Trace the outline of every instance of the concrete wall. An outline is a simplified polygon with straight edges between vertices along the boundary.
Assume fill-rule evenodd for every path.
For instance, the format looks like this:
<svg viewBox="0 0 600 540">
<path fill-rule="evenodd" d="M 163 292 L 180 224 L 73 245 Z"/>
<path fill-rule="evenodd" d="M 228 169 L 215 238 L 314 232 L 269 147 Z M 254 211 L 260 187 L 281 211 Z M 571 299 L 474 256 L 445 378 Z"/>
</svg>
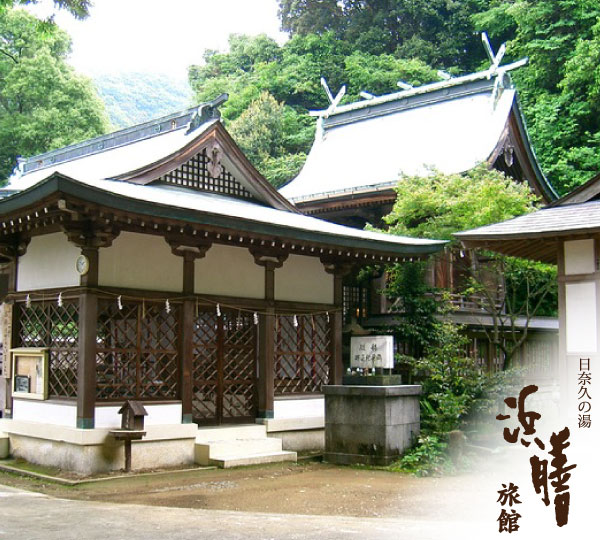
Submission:
<svg viewBox="0 0 600 540">
<path fill-rule="evenodd" d="M 566 422 L 572 426 L 573 433 L 589 431 L 578 429 L 579 401 L 578 397 L 578 377 L 581 370 L 581 362 L 589 359 L 592 374 L 600 359 L 599 351 L 600 345 L 600 271 L 596 262 L 599 255 L 600 239 L 584 239 L 563 242 L 562 247 L 562 255 L 558 261 L 559 297 L 559 334 L 561 401 L 561 412 Z"/>
<path fill-rule="evenodd" d="M 333 303 L 334 287 L 334 276 L 326 273 L 323 266 L 318 257 L 311 257 L 296 255 L 290 255 L 281 268 L 275 270 L 275 296 L 276 300 L 323 303 Z"/>
<path fill-rule="evenodd" d="M 13 407 L 13 420 L 42 423 L 49 425 L 71 427 L 76 427 L 76 402 L 42 401 L 14 398 Z M 182 408 L 180 403 L 171 403 L 169 404 L 145 404 L 148 414 L 145 418 L 145 426 L 164 425 L 181 425 Z M 95 411 L 95 428 L 119 428 L 121 424 L 121 417 L 118 413 L 121 405 L 109 406 L 96 406 Z"/>
<path fill-rule="evenodd" d="M 80 277 L 75 267 L 76 259 L 81 253 L 80 249 L 68 242 L 66 235 L 60 232 L 51 234 L 36 236 L 32 238 L 25 254 L 19 258 L 17 268 L 17 291 L 24 291 L 35 290 L 58 287 L 78 286 L 80 282 Z"/>
<path fill-rule="evenodd" d="M 123 443 L 115 440 L 109 433 L 108 429 L 96 429 L 86 430 L 13 420 L 3 420 L 1 428 L 10 438 L 10 454 L 36 464 L 56 467 L 85 475 L 122 469 L 124 465 L 124 450 Z M 132 466 L 134 470 L 180 466 L 194 463 L 194 447 L 197 428 L 196 424 L 148 426 L 144 440 L 132 442 Z"/>
<path fill-rule="evenodd" d="M 250 298 L 264 298 L 264 268 L 256 264 L 253 257 L 247 249 L 215 244 L 208 250 L 204 258 L 195 260 L 195 293 L 204 294 L 245 297 Z"/>
<path fill-rule="evenodd" d="M 12 416 L 14 420 L 41 423 L 51 425 L 71 427 L 75 427 L 77 414 L 75 402 L 60 402 L 42 401 L 14 398 L 13 401 L 13 411 Z"/>
<path fill-rule="evenodd" d="M 144 405 L 148 414 L 145 418 L 145 426 L 164 425 L 177 425 L 181 424 L 182 414 L 182 408 L 181 403 L 168 404 Z M 121 416 L 118 412 L 121 406 L 100 406 L 95 408 L 95 428 L 119 428 L 121 425 Z"/>
<path fill-rule="evenodd" d="M 169 246 L 163 237 L 129 232 L 123 232 L 114 241 L 111 247 L 99 249 L 99 285 L 149 290 L 181 292 L 183 284 L 183 258 L 173 255 Z"/>
<path fill-rule="evenodd" d="M 311 417 L 323 417 L 325 412 L 324 397 L 317 397 L 306 399 L 281 399 L 275 398 L 274 403 L 274 419 L 289 419 Z"/>
</svg>

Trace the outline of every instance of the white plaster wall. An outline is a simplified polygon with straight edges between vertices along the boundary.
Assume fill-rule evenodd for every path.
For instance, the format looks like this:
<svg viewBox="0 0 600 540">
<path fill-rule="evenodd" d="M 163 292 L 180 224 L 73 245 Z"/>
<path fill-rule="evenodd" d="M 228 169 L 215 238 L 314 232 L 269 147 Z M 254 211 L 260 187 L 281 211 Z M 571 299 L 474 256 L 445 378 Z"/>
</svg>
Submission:
<svg viewBox="0 0 600 540">
<path fill-rule="evenodd" d="M 596 286 L 595 282 L 584 282 L 582 283 L 567 283 L 565 287 L 566 305 L 566 343 L 567 353 L 574 353 L 578 352 L 589 353 L 597 352 Z"/>
<path fill-rule="evenodd" d="M 24 291 L 58 287 L 78 286 L 80 282 L 80 277 L 76 270 L 76 259 L 81 252 L 79 248 L 68 242 L 66 235 L 60 232 L 51 234 L 36 236 L 32 238 L 25 254 L 19 258 L 17 269 L 17 291 Z"/>
<path fill-rule="evenodd" d="M 568 241 L 564 242 L 565 272 L 566 275 L 582 274 L 590 274 L 595 271 L 594 256 L 594 239 L 583 239 L 585 240 Z"/>
<path fill-rule="evenodd" d="M 310 257 L 291 254 L 281 268 L 275 270 L 275 296 L 276 300 L 323 303 L 333 303 L 334 289 L 334 276 L 326 273 L 322 264 L 318 257 Z"/>
<path fill-rule="evenodd" d="M 195 293 L 200 294 L 208 294 L 254 298 L 264 298 L 264 268 L 256 264 L 248 249 L 214 244 L 208 251 L 205 257 L 195 261 Z"/>
<path fill-rule="evenodd" d="M 172 254 L 169 246 L 163 237 L 129 232 L 123 232 L 116 238 L 111 247 L 99 249 L 99 284 L 103 286 L 122 287 L 149 290 L 181 292 L 183 284 L 183 258 Z"/>
<path fill-rule="evenodd" d="M 40 401 L 14 398 L 13 405 L 13 419 L 22 421 L 33 422 L 70 427 L 76 428 L 76 422 L 77 412 L 75 403 L 54 403 L 47 401 Z"/>
<path fill-rule="evenodd" d="M 274 418 L 277 419 L 291 418 L 312 417 L 324 417 L 324 398 L 320 397 L 319 398 L 309 399 L 297 399 L 299 400 L 290 399 L 274 400 Z"/>
<path fill-rule="evenodd" d="M 148 414 L 145 418 L 145 426 L 177 424 L 181 424 L 182 414 L 182 407 L 179 402 L 174 404 L 168 404 L 144 405 Z M 122 406 L 103 406 L 95 408 L 95 428 L 121 428 L 121 416 L 117 413 Z"/>
</svg>

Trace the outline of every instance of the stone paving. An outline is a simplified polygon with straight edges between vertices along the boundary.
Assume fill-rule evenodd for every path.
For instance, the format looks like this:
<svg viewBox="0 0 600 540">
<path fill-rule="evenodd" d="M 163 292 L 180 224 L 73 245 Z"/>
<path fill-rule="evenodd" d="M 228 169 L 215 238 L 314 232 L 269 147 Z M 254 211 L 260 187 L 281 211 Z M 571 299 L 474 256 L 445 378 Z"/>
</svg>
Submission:
<svg viewBox="0 0 600 540">
<path fill-rule="evenodd" d="M 459 526 L 455 523 L 413 521 L 401 519 L 289 515 L 157 507 L 65 500 L 0 485 L 0 539 L 23 540 L 119 540 L 189 540 L 210 540 L 241 539 L 245 540 L 282 539 L 339 539 L 382 540 L 406 538 L 413 540 L 438 540 L 445 531 L 452 530 L 462 538 L 482 538 L 480 526 L 474 525 Z"/>
</svg>

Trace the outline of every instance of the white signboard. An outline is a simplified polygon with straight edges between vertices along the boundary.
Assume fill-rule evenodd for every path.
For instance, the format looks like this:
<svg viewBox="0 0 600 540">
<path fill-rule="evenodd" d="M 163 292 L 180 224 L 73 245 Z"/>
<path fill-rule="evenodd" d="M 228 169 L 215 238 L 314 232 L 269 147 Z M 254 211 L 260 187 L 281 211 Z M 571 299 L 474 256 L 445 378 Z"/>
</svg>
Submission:
<svg viewBox="0 0 600 540">
<path fill-rule="evenodd" d="M 352 368 L 394 368 L 394 351 L 393 336 L 362 336 L 360 337 L 351 337 L 351 360 L 350 364 Z"/>
</svg>

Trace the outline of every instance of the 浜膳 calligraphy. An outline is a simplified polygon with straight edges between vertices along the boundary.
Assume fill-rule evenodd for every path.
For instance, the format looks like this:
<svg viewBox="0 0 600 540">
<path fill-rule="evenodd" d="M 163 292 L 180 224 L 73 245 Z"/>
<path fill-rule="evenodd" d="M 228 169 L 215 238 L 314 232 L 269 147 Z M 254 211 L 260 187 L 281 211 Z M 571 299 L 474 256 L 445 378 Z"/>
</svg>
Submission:
<svg viewBox="0 0 600 540">
<path fill-rule="evenodd" d="M 568 427 L 550 436 L 549 446 L 536 436 L 535 422 L 541 419 L 541 415 L 534 411 L 527 411 L 525 405 L 526 398 L 537 391 L 538 387 L 534 385 L 528 385 L 521 390 L 518 399 L 514 397 L 507 397 L 504 402 L 508 408 L 517 410 L 517 416 L 520 426 L 512 430 L 505 426 L 503 431 L 504 439 L 511 444 L 521 443 L 525 447 L 529 447 L 533 442 L 538 448 L 532 447 L 535 451 L 545 451 L 552 459 L 547 458 L 543 459 L 536 454 L 530 458 L 532 484 L 534 489 L 546 506 L 550 504 L 549 484 L 553 491 L 553 500 L 556 524 L 561 527 L 568 523 L 570 495 L 568 482 L 571 476 L 570 471 L 575 468 L 577 464 L 567 464 L 567 458 L 563 451 L 570 445 L 568 441 L 570 434 Z M 496 418 L 501 421 L 509 420 L 510 414 L 499 414 Z M 517 514 L 507 514 L 502 518 L 506 520 Z M 518 518 L 512 517 L 516 524 Z M 506 527 L 510 527 L 508 520 Z"/>
</svg>

